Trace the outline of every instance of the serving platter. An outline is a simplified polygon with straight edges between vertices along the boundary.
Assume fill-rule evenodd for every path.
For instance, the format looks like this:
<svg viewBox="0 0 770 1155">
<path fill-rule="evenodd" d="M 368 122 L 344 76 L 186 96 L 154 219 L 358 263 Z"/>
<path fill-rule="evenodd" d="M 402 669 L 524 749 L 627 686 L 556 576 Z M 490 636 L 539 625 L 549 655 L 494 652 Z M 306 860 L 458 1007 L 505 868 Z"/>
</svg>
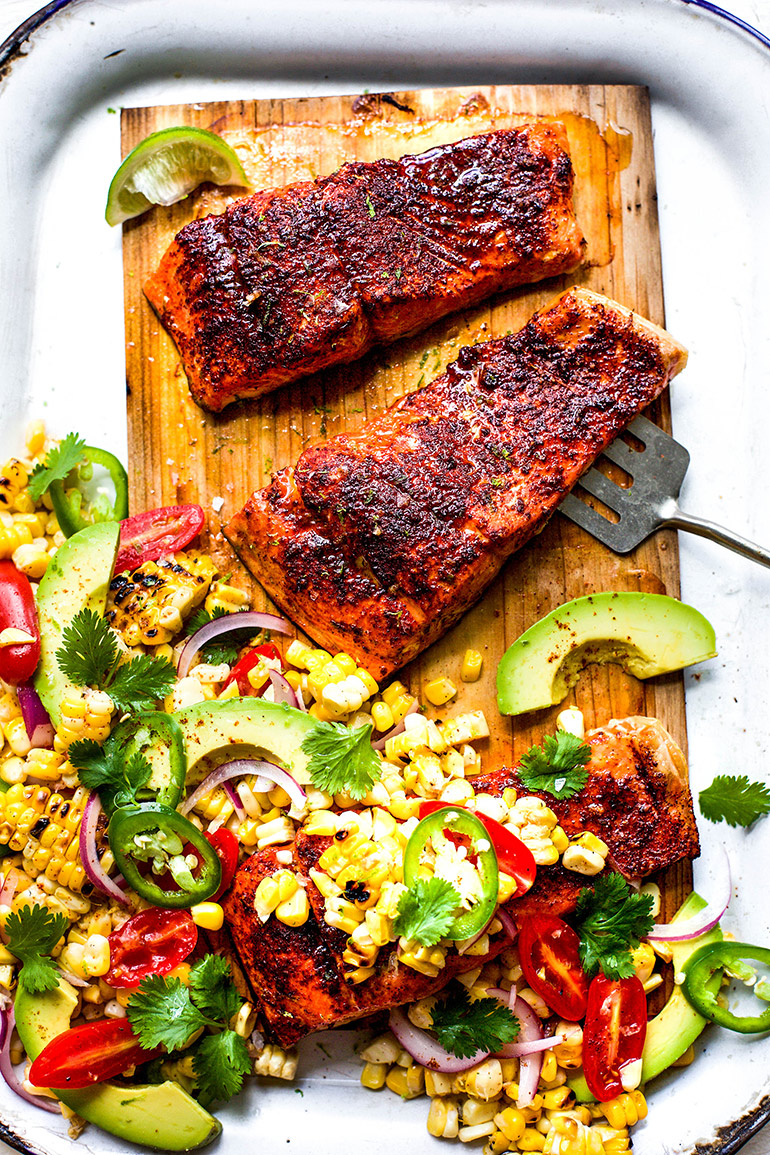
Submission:
<svg viewBox="0 0 770 1155">
<path fill-rule="evenodd" d="M 28 415 L 44 413 L 54 433 L 76 426 L 92 441 L 126 452 L 120 237 L 100 221 L 105 191 L 120 156 L 118 116 L 112 109 L 212 101 L 498 84 L 646 84 L 650 88 L 668 328 L 692 350 L 690 365 L 671 393 L 675 432 L 694 454 L 685 495 L 692 508 L 770 541 L 770 514 L 758 488 L 768 410 L 763 368 L 768 362 L 767 310 L 770 303 L 770 237 L 766 210 L 768 62 L 765 48 L 739 28 L 673 0 L 633 5 L 566 2 L 505 4 L 371 3 L 286 3 L 280 21 L 264 20 L 261 6 L 235 2 L 216 15 L 203 4 L 138 0 L 119 6 L 75 0 L 42 24 L 26 52 L 12 51 L 0 92 L 3 185 L 11 199 L 14 227 L 0 236 L 0 281 L 6 306 L 0 325 L 0 347 L 8 385 L 3 396 L 2 450 L 11 452 Z M 709 616 L 717 629 L 720 658 L 686 679 L 692 777 L 697 790 L 721 770 L 764 776 L 768 747 L 765 712 L 768 574 L 703 543 L 681 541 L 682 595 Z M 437 1149 L 424 1130 L 424 1103 L 404 1104 L 358 1091 L 345 1037 L 310 1042 L 299 1096 L 285 1087 L 260 1088 L 224 1111 L 226 1149 L 244 1142 L 256 1124 L 266 1152 L 310 1141 L 322 1152 L 346 1143 L 375 1154 L 407 1142 L 417 1152 Z M 635 1134 L 635 1150 L 645 1153 L 735 1150 L 766 1112 L 768 1043 L 711 1033 L 699 1062 L 657 1086 L 650 1118 Z M 768 849 L 765 832 L 731 832 L 702 823 L 705 855 L 696 866 L 696 886 L 709 889 L 709 849 L 726 841 L 739 883 L 725 926 L 750 941 L 767 941 L 760 864 Z M 6 1125 L 26 1143 L 48 1152 L 73 1150 L 67 1139 L 3 1093 L 0 1106 Z M 117 1150 L 117 1144 L 93 1130 L 81 1141 L 96 1151 Z"/>
</svg>

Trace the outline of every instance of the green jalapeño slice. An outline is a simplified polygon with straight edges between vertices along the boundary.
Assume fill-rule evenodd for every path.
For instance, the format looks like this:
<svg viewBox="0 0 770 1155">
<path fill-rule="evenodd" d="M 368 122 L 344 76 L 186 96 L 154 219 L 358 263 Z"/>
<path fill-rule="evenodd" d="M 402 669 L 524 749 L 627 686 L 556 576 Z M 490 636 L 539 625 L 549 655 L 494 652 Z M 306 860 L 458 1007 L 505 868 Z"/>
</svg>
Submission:
<svg viewBox="0 0 770 1155">
<path fill-rule="evenodd" d="M 463 941 L 483 931 L 494 913 L 497 903 L 499 876 L 497 858 L 488 833 L 481 821 L 469 812 L 449 807 L 431 814 L 419 822 L 407 843 L 404 859 L 404 883 L 410 887 L 419 878 L 440 877 L 449 882 L 461 897 L 457 913 L 446 937 L 456 941 Z"/>
<path fill-rule="evenodd" d="M 116 862 L 126 881 L 140 896 L 156 906 L 168 908 L 190 907 L 211 897 L 218 890 L 221 880 L 220 860 L 213 847 L 195 826 L 176 811 L 160 803 L 150 803 L 117 809 L 111 818 L 108 830 L 109 843 Z"/>
</svg>

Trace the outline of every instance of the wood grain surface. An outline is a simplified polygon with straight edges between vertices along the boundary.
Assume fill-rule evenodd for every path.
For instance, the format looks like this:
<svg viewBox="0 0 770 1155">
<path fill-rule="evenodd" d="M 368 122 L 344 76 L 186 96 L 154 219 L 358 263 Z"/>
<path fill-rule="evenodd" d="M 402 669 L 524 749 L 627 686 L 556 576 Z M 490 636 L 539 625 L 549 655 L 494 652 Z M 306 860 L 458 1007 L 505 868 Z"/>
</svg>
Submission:
<svg viewBox="0 0 770 1155">
<path fill-rule="evenodd" d="M 177 351 L 142 294 L 142 285 L 176 232 L 190 219 L 222 210 L 244 190 L 205 187 L 171 208 L 157 208 L 123 227 L 131 511 L 169 504 L 200 502 L 208 514 L 209 546 L 223 573 L 252 592 L 255 609 L 269 605 L 264 593 L 238 562 L 218 529 L 273 472 L 294 462 L 305 447 L 343 429 L 354 430 L 402 396 L 436 377 L 457 355 L 461 347 L 518 330 L 535 310 L 574 282 L 605 293 L 659 324 L 665 324 L 649 99 L 645 88 L 621 86 L 492 87 L 125 109 L 121 117 L 124 154 L 149 133 L 170 125 L 190 124 L 218 131 L 236 150 L 255 190 L 332 172 L 345 161 L 395 157 L 494 128 L 515 125 L 534 118 L 561 119 L 566 125 L 576 174 L 575 209 L 588 243 L 586 264 L 574 274 L 515 291 L 437 323 L 419 335 L 373 351 L 357 363 L 313 375 L 257 401 L 239 403 L 218 416 L 203 412 L 190 398 Z M 541 534 L 511 559 L 480 602 L 451 632 L 398 675 L 414 690 L 437 673 L 448 673 L 458 683 L 463 652 L 471 645 L 485 656 L 481 680 L 466 686 L 440 715 L 483 707 L 492 733 L 483 755 L 485 770 L 509 762 L 554 729 L 558 708 L 514 719 L 500 718 L 495 705 L 495 670 L 507 646 L 536 619 L 570 598 L 602 590 L 638 590 L 679 596 L 678 558 L 675 533 L 662 531 L 627 557 L 618 557 L 557 514 Z M 686 750 L 682 675 L 671 675 L 643 684 L 610 665 L 587 669 L 568 699 L 584 711 L 588 727 L 634 713 L 657 716 Z M 690 877 L 684 866 L 670 871 L 665 884 L 666 912 L 674 910 Z M 668 428 L 668 402 L 665 396 L 650 413 Z"/>
</svg>

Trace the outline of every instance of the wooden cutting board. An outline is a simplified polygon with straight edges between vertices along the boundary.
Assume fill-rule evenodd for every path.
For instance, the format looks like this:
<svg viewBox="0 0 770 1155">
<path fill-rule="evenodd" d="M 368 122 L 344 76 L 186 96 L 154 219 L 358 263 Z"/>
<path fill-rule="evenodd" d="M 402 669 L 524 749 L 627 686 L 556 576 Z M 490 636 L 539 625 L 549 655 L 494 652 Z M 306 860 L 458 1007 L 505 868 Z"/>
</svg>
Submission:
<svg viewBox="0 0 770 1155">
<path fill-rule="evenodd" d="M 436 377 L 457 355 L 461 347 L 518 330 L 535 310 L 574 282 L 606 294 L 662 325 L 664 313 L 651 124 L 647 89 L 623 86 L 497 86 L 386 94 L 168 106 L 122 110 L 122 143 L 124 155 L 151 131 L 184 123 L 218 131 L 236 150 L 255 190 L 330 173 L 346 161 L 398 156 L 488 130 L 541 118 L 565 122 L 576 172 L 575 209 L 588 243 L 587 262 L 577 273 L 512 292 L 482 306 L 444 319 L 419 335 L 374 351 L 358 363 L 319 373 L 254 402 L 239 403 L 218 416 L 203 412 L 190 398 L 177 351 L 142 294 L 142 285 L 177 231 L 192 218 L 220 211 L 244 190 L 206 187 L 171 208 L 157 208 L 123 227 L 131 510 L 196 501 L 207 510 L 211 550 L 223 573 L 252 592 L 255 609 L 269 604 L 261 588 L 240 565 L 218 529 L 274 471 L 294 462 L 305 447 L 343 429 L 354 430 L 402 396 Z M 468 645 L 483 651 L 482 679 L 463 688 L 442 714 L 483 707 L 493 732 L 483 756 L 485 769 L 508 763 L 554 729 L 558 708 L 517 719 L 500 718 L 495 705 L 495 670 L 507 646 L 536 619 L 570 598 L 602 590 L 638 590 L 679 596 L 676 534 L 662 531 L 627 557 L 618 557 L 557 514 L 542 533 L 511 559 L 483 599 L 450 633 L 399 675 L 416 692 L 424 680 L 446 672 L 458 683 L 462 656 Z M 628 714 L 657 716 L 682 746 L 686 741 L 682 675 L 641 683 L 612 665 L 587 669 L 571 696 L 591 727 Z M 671 872 L 665 886 L 668 911 L 675 909 L 689 876 L 684 866 Z M 663 397 L 651 415 L 668 428 L 668 401 Z"/>
</svg>

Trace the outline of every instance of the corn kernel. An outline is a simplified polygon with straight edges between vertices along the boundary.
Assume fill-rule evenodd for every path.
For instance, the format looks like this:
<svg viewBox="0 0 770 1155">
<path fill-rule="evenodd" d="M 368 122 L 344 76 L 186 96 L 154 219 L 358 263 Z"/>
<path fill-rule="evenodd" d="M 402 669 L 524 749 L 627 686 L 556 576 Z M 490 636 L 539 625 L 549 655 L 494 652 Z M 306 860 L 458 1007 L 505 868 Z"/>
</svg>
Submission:
<svg viewBox="0 0 770 1155">
<path fill-rule="evenodd" d="M 275 915 L 278 920 L 291 927 L 301 926 L 306 922 L 309 916 L 309 902 L 304 888 L 298 886 L 294 894 L 279 904 L 275 910 Z"/>
<path fill-rule="evenodd" d="M 457 688 L 450 678 L 444 676 L 432 680 L 423 684 L 423 694 L 427 701 L 436 706 L 442 706 L 451 700 L 457 693 Z"/>
<path fill-rule="evenodd" d="M 379 732 L 383 733 L 391 729 L 395 724 L 393 714 L 389 705 L 384 701 L 379 701 L 372 705 L 371 711 L 375 729 Z"/>
<path fill-rule="evenodd" d="M 398 1066 L 393 1067 L 388 1073 L 385 1081 L 388 1088 L 405 1099 L 411 1099 L 421 1096 L 424 1092 L 424 1069 L 412 1063 L 406 1068 Z"/>
<path fill-rule="evenodd" d="M 480 652 L 471 648 L 465 650 L 461 670 L 461 680 L 466 683 L 476 682 L 480 676 L 483 659 Z"/>
<path fill-rule="evenodd" d="M 453 1098 L 443 1097 L 441 1098 L 432 1098 L 427 1120 L 427 1131 L 436 1138 L 456 1138 L 459 1130 L 459 1114 L 457 1101 Z"/>
<path fill-rule="evenodd" d="M 364 1066 L 361 1075 L 361 1084 L 368 1089 L 373 1090 L 381 1090 L 385 1085 L 386 1076 L 388 1071 L 388 1065 L 383 1063 L 379 1064 L 367 1062 Z"/>
<path fill-rule="evenodd" d="M 224 921 L 224 911 L 220 904 L 216 902 L 211 901 L 207 902 L 202 902 L 191 907 L 190 913 L 196 926 L 209 930 L 215 931 L 221 929 Z"/>
</svg>

